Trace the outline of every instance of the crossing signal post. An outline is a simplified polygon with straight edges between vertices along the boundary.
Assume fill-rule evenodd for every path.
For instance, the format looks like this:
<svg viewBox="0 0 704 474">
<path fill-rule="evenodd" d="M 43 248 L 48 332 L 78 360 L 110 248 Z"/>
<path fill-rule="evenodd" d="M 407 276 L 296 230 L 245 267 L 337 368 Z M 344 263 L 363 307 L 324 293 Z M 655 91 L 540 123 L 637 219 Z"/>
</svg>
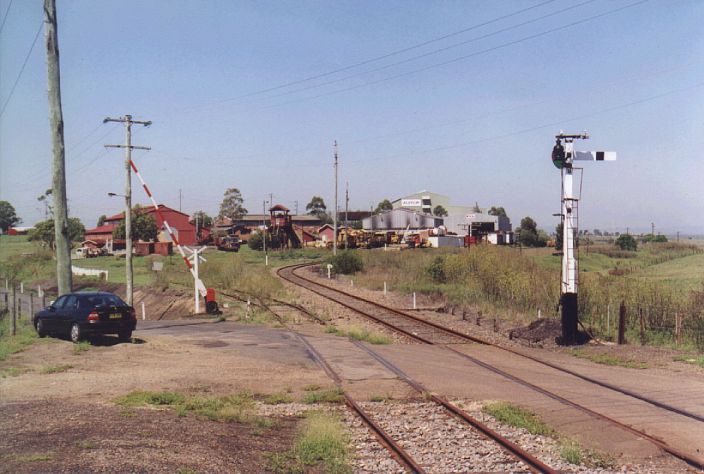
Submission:
<svg viewBox="0 0 704 474">
<path fill-rule="evenodd" d="M 552 152 L 552 162 L 561 172 L 562 183 L 561 204 L 561 220 L 563 227 L 563 254 L 562 259 L 560 300 L 562 331 L 562 345 L 572 345 L 577 342 L 578 310 L 578 251 L 577 246 L 579 195 L 574 193 L 574 172 L 577 168 L 573 166 L 573 161 L 611 161 L 616 160 L 616 152 L 582 152 L 574 150 L 574 141 L 589 139 L 588 133 L 566 134 L 561 131 L 556 137 L 556 143 Z"/>
</svg>

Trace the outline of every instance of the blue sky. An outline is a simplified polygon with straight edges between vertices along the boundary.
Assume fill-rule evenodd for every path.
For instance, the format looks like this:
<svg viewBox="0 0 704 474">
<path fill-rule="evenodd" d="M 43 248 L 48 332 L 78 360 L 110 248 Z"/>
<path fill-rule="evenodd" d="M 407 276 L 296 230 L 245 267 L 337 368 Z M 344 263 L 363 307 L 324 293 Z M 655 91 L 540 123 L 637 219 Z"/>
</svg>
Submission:
<svg viewBox="0 0 704 474">
<path fill-rule="evenodd" d="M 704 143 L 704 1 L 643 1 L 398 1 L 256 1 L 57 1 L 70 209 L 90 228 L 101 214 L 119 213 L 123 202 L 105 193 L 124 191 L 123 151 L 104 151 L 103 143 L 122 143 L 124 132 L 117 124 L 101 124 L 103 117 L 128 114 L 155 122 L 151 128 L 136 128 L 132 143 L 151 146 L 152 152 L 135 151 L 134 159 L 158 200 L 177 209 L 180 188 L 185 213 L 201 209 L 215 215 L 226 187 L 239 187 L 250 212 L 261 212 L 262 202 L 272 192 L 275 202 L 302 209 L 313 195 L 322 195 L 331 208 L 333 200 L 332 142 L 339 141 L 341 197 L 349 181 L 351 209 L 367 209 L 386 197 L 392 199 L 424 189 L 448 195 L 455 204 L 504 205 L 515 224 L 529 214 L 545 229 L 554 229 L 559 206 L 560 176 L 548 158 L 558 130 L 588 131 L 592 138 L 578 149 L 618 151 L 618 162 L 585 164 L 580 219 L 581 228 L 649 230 L 651 221 L 664 232 L 704 233 L 704 203 L 700 189 L 704 174 L 701 153 Z M 0 199 L 11 201 L 27 225 L 44 217 L 36 198 L 50 186 L 51 163 L 43 31 L 11 96 L 10 92 L 43 18 L 41 0 L 0 0 L 0 15 L 8 14 L 0 35 L 0 107 L 10 98 L 0 120 Z M 135 201 L 147 203 L 134 179 Z M 407 49 L 377 61 L 369 60 Z"/>
</svg>

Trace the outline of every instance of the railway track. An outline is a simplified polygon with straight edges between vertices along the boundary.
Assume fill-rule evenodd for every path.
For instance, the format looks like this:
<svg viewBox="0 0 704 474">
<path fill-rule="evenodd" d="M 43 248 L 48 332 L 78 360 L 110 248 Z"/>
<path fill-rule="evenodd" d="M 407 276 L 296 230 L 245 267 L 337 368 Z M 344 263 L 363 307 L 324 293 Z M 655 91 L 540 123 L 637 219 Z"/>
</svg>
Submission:
<svg viewBox="0 0 704 474">
<path fill-rule="evenodd" d="M 519 446 L 507 439 L 461 409 L 443 398 L 433 394 L 418 382 L 412 379 L 389 361 L 357 341 L 353 341 L 356 345 L 369 354 L 425 398 L 440 407 L 451 417 L 460 421 L 468 426 L 479 436 L 496 444 L 505 454 L 507 458 L 504 462 L 505 466 L 515 465 L 510 471 L 515 472 L 520 472 L 520 467 L 524 464 L 526 471 L 549 474 L 556 474 L 560 472 L 552 468 Z M 371 413 L 344 391 L 342 379 L 317 349 L 302 335 L 294 332 L 318 364 L 342 391 L 346 404 L 363 422 L 380 442 L 391 454 L 394 459 L 409 472 L 418 473 L 423 473 L 427 472 L 423 466 L 386 431 Z M 286 326 L 285 318 L 265 303 L 259 303 L 262 307 L 271 313 L 282 325 Z M 310 316 L 312 313 L 300 306 L 278 300 L 277 304 L 301 311 Z M 411 432 L 416 428 L 411 420 L 406 420 L 405 427 Z"/>
<path fill-rule="evenodd" d="M 297 270 L 311 264 L 300 264 L 277 269 L 277 275 L 288 282 L 304 288 L 339 304 L 417 342 L 441 346 L 485 369 L 593 417 L 614 425 L 636 436 L 646 440 L 673 456 L 700 470 L 704 470 L 704 460 L 668 445 L 665 441 L 566 398 L 458 350 L 452 344 L 471 342 L 493 346 L 512 354 L 551 368 L 601 387 L 638 400 L 656 407 L 699 422 L 704 421 L 704 417 L 688 411 L 650 398 L 629 390 L 589 377 L 517 351 L 492 344 L 475 337 L 468 335 L 381 304 L 320 283 L 296 273 Z"/>
</svg>

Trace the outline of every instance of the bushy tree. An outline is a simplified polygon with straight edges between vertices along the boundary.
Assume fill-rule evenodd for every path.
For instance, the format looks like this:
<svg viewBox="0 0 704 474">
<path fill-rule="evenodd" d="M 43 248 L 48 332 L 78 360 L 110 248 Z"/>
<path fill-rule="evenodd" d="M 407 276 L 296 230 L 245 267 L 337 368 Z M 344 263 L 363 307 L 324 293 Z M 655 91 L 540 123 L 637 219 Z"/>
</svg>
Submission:
<svg viewBox="0 0 704 474">
<path fill-rule="evenodd" d="M 153 217 L 145 212 L 140 206 L 136 206 L 132 209 L 131 236 L 133 240 L 139 240 L 147 242 L 155 241 L 158 234 L 158 229 L 155 221 Z M 121 240 L 126 238 L 125 221 L 123 220 L 113 231 L 113 238 Z"/>
<path fill-rule="evenodd" d="M 248 213 L 247 209 L 243 207 L 243 199 L 240 191 L 236 188 L 228 188 L 225 193 L 223 200 L 220 206 L 220 210 L 218 216 L 221 218 L 226 217 L 233 220 L 237 219 Z"/>
<path fill-rule="evenodd" d="M 389 210 L 393 209 L 393 206 L 389 199 L 385 199 L 378 203 L 378 204 L 375 210 L 374 209 L 374 213 L 380 213 L 380 212 Z"/>
<path fill-rule="evenodd" d="M 98 219 L 96 226 L 99 227 L 104 225 L 107 218 L 107 216 L 105 215 L 101 215 Z"/>
<path fill-rule="evenodd" d="M 322 197 L 318 196 L 313 196 L 310 201 L 306 206 L 306 210 L 309 215 L 315 216 L 319 219 L 324 223 L 333 223 L 333 218 L 326 211 L 327 208 Z"/>
<path fill-rule="evenodd" d="M 54 220 L 52 219 L 37 223 L 28 233 L 28 240 L 39 242 L 53 249 L 55 240 L 54 227 Z M 68 236 L 71 242 L 76 242 L 82 241 L 85 232 L 85 228 L 79 218 L 68 218 Z"/>
<path fill-rule="evenodd" d="M 12 227 L 19 223 L 21 223 L 21 219 L 17 216 L 14 207 L 7 201 L 0 201 L 0 228 L 4 234 Z"/>
<path fill-rule="evenodd" d="M 208 228 L 212 227 L 213 223 L 213 219 L 205 212 L 201 210 L 194 212 L 191 218 L 191 222 L 195 224 L 197 223 L 199 228 Z"/>
<path fill-rule="evenodd" d="M 433 215 L 437 216 L 438 217 L 444 217 L 448 215 L 448 213 L 446 209 L 442 206 L 441 205 L 437 205 L 433 210 Z"/>
<path fill-rule="evenodd" d="M 335 256 L 331 257 L 329 261 L 333 266 L 334 272 L 342 274 L 350 274 L 363 270 L 363 261 L 354 250 L 345 250 L 340 252 Z"/>
<path fill-rule="evenodd" d="M 522 219 L 519 230 L 519 240 L 520 244 L 529 247 L 545 247 L 547 244 L 547 235 L 543 232 L 540 234 L 537 228 L 537 223 L 529 216 Z"/>
<path fill-rule="evenodd" d="M 618 248 L 622 250 L 637 251 L 637 243 L 634 237 L 629 234 L 622 234 L 616 239 L 615 244 Z"/>
<path fill-rule="evenodd" d="M 504 208 L 500 207 L 492 206 L 487 213 L 494 216 L 508 217 Z"/>
</svg>

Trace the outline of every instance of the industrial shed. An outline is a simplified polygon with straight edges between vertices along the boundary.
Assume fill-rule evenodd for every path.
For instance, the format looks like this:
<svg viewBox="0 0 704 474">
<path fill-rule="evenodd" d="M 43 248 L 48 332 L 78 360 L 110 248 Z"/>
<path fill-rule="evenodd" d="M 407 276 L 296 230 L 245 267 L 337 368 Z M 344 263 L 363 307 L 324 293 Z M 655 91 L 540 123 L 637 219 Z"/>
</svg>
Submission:
<svg viewBox="0 0 704 474">
<path fill-rule="evenodd" d="M 399 208 L 382 212 L 362 220 L 364 230 L 403 230 L 407 228 L 414 229 L 425 229 L 438 227 L 443 225 L 443 219 L 427 214 L 403 208 Z"/>
</svg>

